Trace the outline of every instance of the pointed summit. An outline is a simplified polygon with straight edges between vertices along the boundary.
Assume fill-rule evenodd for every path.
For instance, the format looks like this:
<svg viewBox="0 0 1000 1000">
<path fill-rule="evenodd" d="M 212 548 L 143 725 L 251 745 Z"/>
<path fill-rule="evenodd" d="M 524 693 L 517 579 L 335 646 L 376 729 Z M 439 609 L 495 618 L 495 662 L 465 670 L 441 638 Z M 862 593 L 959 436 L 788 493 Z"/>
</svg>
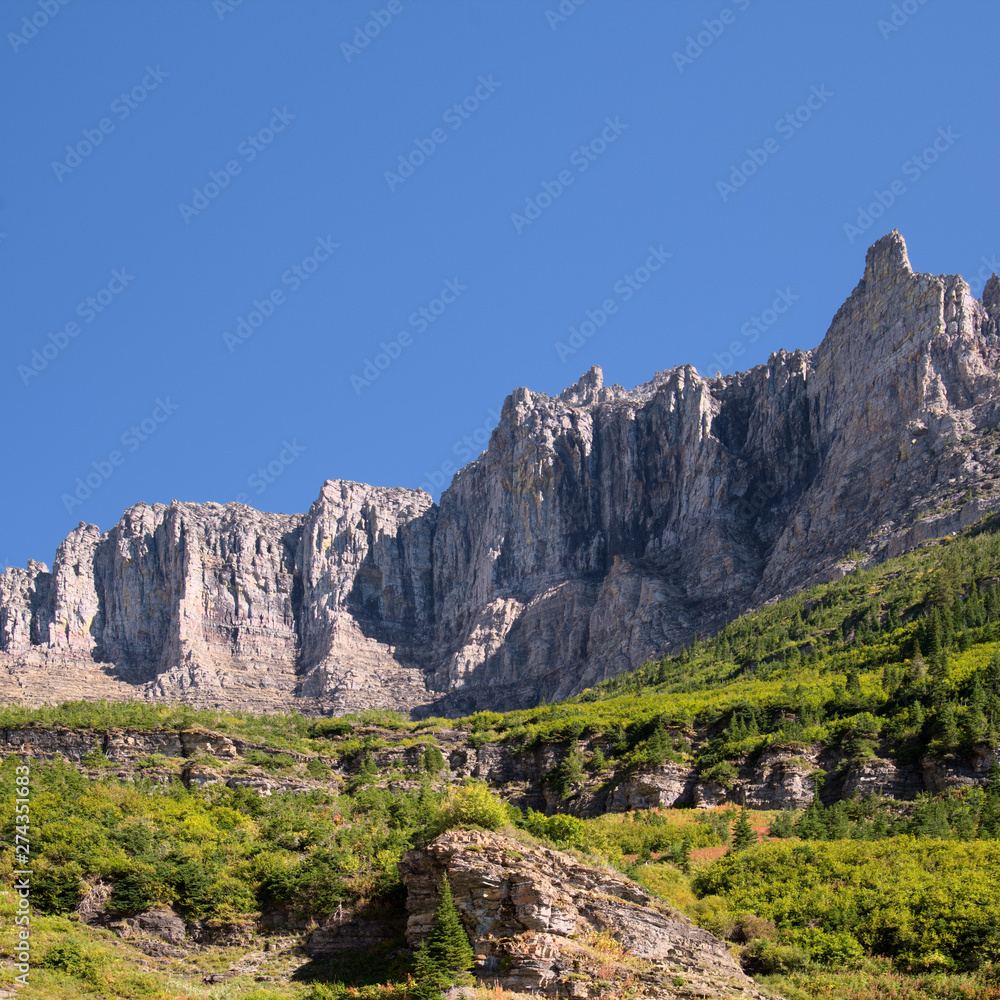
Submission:
<svg viewBox="0 0 1000 1000">
<path fill-rule="evenodd" d="M 598 365 L 594 365 L 583 375 L 575 385 L 566 389 L 560 396 L 563 401 L 580 404 L 585 404 L 595 401 L 604 384 L 602 368 Z"/>
<path fill-rule="evenodd" d="M 1000 278 L 995 271 L 985 284 L 982 296 L 982 301 L 987 310 L 990 317 L 996 320 L 1000 320 Z"/>
<path fill-rule="evenodd" d="M 866 283 L 887 281 L 894 282 L 900 277 L 914 274 L 908 258 L 906 243 L 900 233 L 895 229 L 874 243 L 867 251 L 864 277 Z"/>
</svg>

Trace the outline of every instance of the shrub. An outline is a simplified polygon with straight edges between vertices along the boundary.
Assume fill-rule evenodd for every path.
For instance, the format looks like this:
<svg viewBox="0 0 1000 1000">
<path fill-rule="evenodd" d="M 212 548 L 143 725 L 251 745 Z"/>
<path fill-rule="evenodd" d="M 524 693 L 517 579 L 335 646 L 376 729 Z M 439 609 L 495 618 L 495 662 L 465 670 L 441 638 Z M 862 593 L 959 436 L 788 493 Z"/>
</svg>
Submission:
<svg viewBox="0 0 1000 1000">
<path fill-rule="evenodd" d="M 746 971 L 753 974 L 786 974 L 802 967 L 808 962 L 809 954 L 795 945 L 780 944 L 766 939 L 757 939 L 741 953 L 741 962 Z"/>
<path fill-rule="evenodd" d="M 718 895 L 706 895 L 688 907 L 688 915 L 694 920 L 697 925 L 721 938 L 728 938 L 732 933 L 737 919 L 730 911 L 729 904 L 726 899 Z"/>
<path fill-rule="evenodd" d="M 478 827 L 490 830 L 498 830 L 508 824 L 508 814 L 504 803 L 490 791 L 484 781 L 468 780 L 463 786 L 450 792 L 443 806 L 437 826 L 440 832 L 457 827 Z"/>
<path fill-rule="evenodd" d="M 829 932 L 820 928 L 808 927 L 787 932 L 784 936 L 787 942 L 805 950 L 814 962 L 834 969 L 855 967 L 861 964 L 865 958 L 865 950 L 853 935 L 846 931 Z"/>
<path fill-rule="evenodd" d="M 530 808 L 522 825 L 533 835 L 550 841 L 559 846 L 582 846 L 585 826 L 582 820 L 566 814 L 557 814 L 547 817 L 542 813 Z"/>
<path fill-rule="evenodd" d="M 749 944 L 758 939 L 777 940 L 779 931 L 773 921 L 759 917 L 754 914 L 742 914 L 736 918 L 727 938 L 737 943 L 744 943 Z"/>
<path fill-rule="evenodd" d="M 708 783 L 715 783 L 728 790 L 732 788 L 738 776 L 738 771 L 734 764 L 728 760 L 724 760 L 715 764 L 700 773 L 701 782 Z"/>
<path fill-rule="evenodd" d="M 44 954 L 41 963 L 44 968 L 54 969 L 90 982 L 94 985 L 100 985 L 104 977 L 106 961 L 103 956 L 95 951 L 84 948 L 75 938 L 55 944 Z"/>
</svg>

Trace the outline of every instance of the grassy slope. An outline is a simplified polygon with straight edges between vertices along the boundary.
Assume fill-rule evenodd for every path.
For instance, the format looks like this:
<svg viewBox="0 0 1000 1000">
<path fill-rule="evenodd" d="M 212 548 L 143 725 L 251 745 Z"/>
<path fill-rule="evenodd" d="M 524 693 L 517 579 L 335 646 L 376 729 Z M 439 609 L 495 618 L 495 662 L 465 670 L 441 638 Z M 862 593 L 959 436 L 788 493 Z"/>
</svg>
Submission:
<svg viewBox="0 0 1000 1000">
<path fill-rule="evenodd" d="M 695 756 L 704 774 L 724 774 L 726 763 L 767 746 L 827 745 L 860 760 L 887 739 L 900 755 L 967 755 L 996 741 L 1000 714 L 1000 660 L 994 655 L 1000 619 L 1000 534 L 989 524 L 746 615 L 710 640 L 619 677 L 562 704 L 511 713 L 481 712 L 459 722 L 472 744 L 503 740 L 517 746 L 564 744 L 599 734 L 607 761 L 573 760 L 574 765 L 623 770 Z M 616 863 L 717 932 L 748 936 L 759 968 L 784 971 L 783 988 L 790 997 L 831 995 L 823 964 L 864 966 L 833 986 L 837 996 L 998 996 L 989 964 L 1000 949 L 989 928 L 1000 924 L 997 848 L 981 820 L 984 796 L 971 803 L 949 804 L 944 819 L 895 837 L 891 822 L 878 825 L 868 815 L 813 816 L 797 831 L 813 840 L 803 854 L 793 841 L 762 843 L 735 861 L 719 857 L 733 816 L 681 811 L 580 821 L 572 817 L 512 816 L 526 833 Z M 346 794 L 280 795 L 264 800 L 240 790 L 124 787 L 114 780 L 85 783 L 71 767 L 34 767 L 38 904 L 58 922 L 99 875 L 116 886 L 114 904 L 125 910 L 167 901 L 187 916 L 232 920 L 266 906 L 294 903 L 321 917 L 340 901 L 394 893 L 399 855 L 440 828 L 443 781 L 428 774 L 393 775 L 409 781 L 409 791 L 384 791 L 385 776 L 362 774 Z M 265 718 L 145 704 L 77 704 L 39 709 L 10 706 L 0 710 L 0 725 L 205 729 L 276 749 L 339 757 L 397 741 L 432 741 L 444 719 L 413 723 L 385 711 L 345 719 Z M 112 945 L 79 925 L 72 932 L 94 960 L 54 957 L 43 996 L 63 996 L 60 975 L 80 984 L 100 981 L 99 958 Z M 179 996 L 168 969 L 150 979 L 114 985 L 121 996 Z M 11 789 L 5 788 L 0 814 L 5 831 L 12 825 Z M 8 844 L 0 852 L 0 872 L 9 879 L 13 858 Z M 908 872 L 906 880 L 879 881 L 880 872 Z M 854 867 L 866 871 L 863 884 L 851 889 Z M 765 922 L 744 931 L 747 912 Z M 5 787 L 12 778 L 11 761 L 2 774 Z M 808 898 L 805 911 L 791 904 Z"/>
</svg>

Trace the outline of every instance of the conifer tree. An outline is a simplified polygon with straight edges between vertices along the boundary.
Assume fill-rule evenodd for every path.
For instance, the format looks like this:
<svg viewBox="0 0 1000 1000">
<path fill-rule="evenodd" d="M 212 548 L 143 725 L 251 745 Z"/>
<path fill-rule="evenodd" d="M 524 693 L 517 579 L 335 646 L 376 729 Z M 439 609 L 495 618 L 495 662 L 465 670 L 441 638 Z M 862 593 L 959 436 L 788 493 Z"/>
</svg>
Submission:
<svg viewBox="0 0 1000 1000">
<path fill-rule="evenodd" d="M 989 771 L 984 802 L 979 816 L 978 837 L 982 839 L 1000 839 L 1000 764 L 995 757 Z"/>
<path fill-rule="evenodd" d="M 448 979 L 436 966 L 428 948 L 427 941 L 419 943 L 416 952 L 416 960 L 413 981 L 408 984 L 407 995 L 415 1000 L 443 1000 L 442 990 L 448 987 L 449 983 Z"/>
<path fill-rule="evenodd" d="M 1000 645 L 996 645 L 992 657 L 986 669 L 986 686 L 995 693 L 1000 691 Z"/>
<path fill-rule="evenodd" d="M 461 985 L 471 982 L 470 970 L 474 962 L 474 953 L 455 906 L 449 882 L 446 875 L 442 879 L 441 893 L 432 928 L 426 942 L 417 952 L 416 978 L 420 988 L 439 991 L 452 983 Z M 420 1000 L 430 1000 L 438 994 L 431 992 L 427 996 L 414 994 Z"/>
<path fill-rule="evenodd" d="M 954 705 L 950 702 L 946 702 L 940 712 L 938 719 L 938 726 L 941 743 L 946 750 L 954 750 L 960 742 L 960 735 Z"/>
<path fill-rule="evenodd" d="M 750 823 L 745 804 L 733 824 L 731 841 L 729 853 L 735 853 L 743 850 L 757 843 L 757 835 Z"/>
<path fill-rule="evenodd" d="M 583 759 L 575 742 L 553 773 L 553 784 L 564 798 L 568 795 L 574 785 L 581 783 L 585 776 Z"/>
</svg>

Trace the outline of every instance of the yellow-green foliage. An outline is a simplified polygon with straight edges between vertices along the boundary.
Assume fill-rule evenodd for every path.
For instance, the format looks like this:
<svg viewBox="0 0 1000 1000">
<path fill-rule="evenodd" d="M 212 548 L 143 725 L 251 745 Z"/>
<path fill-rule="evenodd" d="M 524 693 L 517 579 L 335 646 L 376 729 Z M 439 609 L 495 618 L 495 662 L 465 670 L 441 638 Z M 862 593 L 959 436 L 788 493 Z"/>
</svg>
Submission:
<svg viewBox="0 0 1000 1000">
<path fill-rule="evenodd" d="M 498 830 L 509 822 L 510 815 L 506 806 L 488 787 L 485 782 L 470 779 L 463 785 L 451 790 L 442 805 L 440 818 L 437 825 L 441 831 L 455 827 L 479 827 L 489 830 Z"/>
<path fill-rule="evenodd" d="M 951 970 L 1000 960 L 1000 844 L 994 841 L 944 842 L 904 836 L 876 842 L 840 841 L 831 843 L 795 842 L 762 844 L 716 862 L 696 874 L 693 887 L 698 894 L 723 896 L 734 911 L 750 912 L 775 922 L 786 940 L 822 956 L 833 934 L 853 938 L 862 950 L 894 959 L 903 969 Z"/>
<path fill-rule="evenodd" d="M 314 916 L 331 912 L 342 901 L 379 895 L 399 885 L 398 862 L 403 852 L 437 823 L 439 795 L 425 785 L 411 792 L 365 789 L 339 799 L 323 793 L 259 796 L 253 791 L 214 786 L 204 791 L 186 789 L 178 780 L 165 785 L 86 780 L 59 758 L 52 764 L 33 764 L 31 790 L 32 902 L 42 913 L 65 913 L 74 909 L 89 886 L 99 879 L 112 886 L 111 911 L 130 913 L 167 903 L 189 918 L 229 919 L 283 902 Z M 0 765 L 0 823 L 5 830 L 14 825 L 14 757 Z M 0 871 L 8 875 L 13 867 L 13 845 L 0 846 Z"/>
</svg>

